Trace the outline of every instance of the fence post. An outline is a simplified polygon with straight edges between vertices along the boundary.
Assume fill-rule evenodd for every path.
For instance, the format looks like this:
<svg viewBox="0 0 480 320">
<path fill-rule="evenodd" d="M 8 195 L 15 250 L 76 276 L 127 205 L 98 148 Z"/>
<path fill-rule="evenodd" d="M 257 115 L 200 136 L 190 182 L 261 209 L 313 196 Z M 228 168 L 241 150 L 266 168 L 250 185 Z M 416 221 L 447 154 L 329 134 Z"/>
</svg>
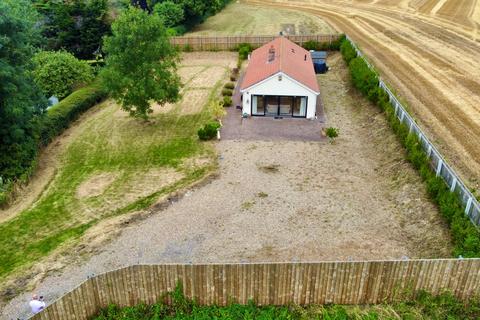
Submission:
<svg viewBox="0 0 480 320">
<path fill-rule="evenodd" d="M 451 186 L 450 191 L 453 192 L 454 192 L 456 185 L 457 181 L 456 177 L 453 177 L 452 185 Z"/>
<path fill-rule="evenodd" d="M 467 202 L 466 209 L 465 208 L 465 213 L 467 216 L 469 212 L 472 205 L 473 200 L 474 199 L 470 196 Z"/>
<path fill-rule="evenodd" d="M 436 172 L 436 176 L 438 177 L 440 175 L 443 164 L 443 161 L 440 157 Z"/>
</svg>

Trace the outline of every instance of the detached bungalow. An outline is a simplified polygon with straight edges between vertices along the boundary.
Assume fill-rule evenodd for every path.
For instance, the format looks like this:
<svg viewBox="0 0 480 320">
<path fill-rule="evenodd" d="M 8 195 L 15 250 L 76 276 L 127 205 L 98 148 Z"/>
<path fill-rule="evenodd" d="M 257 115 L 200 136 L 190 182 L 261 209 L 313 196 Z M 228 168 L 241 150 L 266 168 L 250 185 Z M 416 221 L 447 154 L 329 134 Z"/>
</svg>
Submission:
<svg viewBox="0 0 480 320">
<path fill-rule="evenodd" d="M 284 37 L 279 37 L 252 52 L 240 89 L 242 96 L 242 113 L 253 116 L 295 117 L 302 118 L 315 118 L 316 106 L 319 89 L 310 52 L 306 50 Z"/>
</svg>

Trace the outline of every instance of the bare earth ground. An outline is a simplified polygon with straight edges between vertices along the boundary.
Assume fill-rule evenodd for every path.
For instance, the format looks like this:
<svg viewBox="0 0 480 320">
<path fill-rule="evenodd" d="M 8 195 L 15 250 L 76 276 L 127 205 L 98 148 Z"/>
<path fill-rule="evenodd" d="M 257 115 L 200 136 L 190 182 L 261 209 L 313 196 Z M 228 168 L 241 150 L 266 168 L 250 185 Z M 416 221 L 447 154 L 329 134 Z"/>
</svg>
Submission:
<svg viewBox="0 0 480 320">
<path fill-rule="evenodd" d="M 480 36 L 478 31 L 480 22 L 480 0 L 414 0 L 410 1 L 376 0 L 353 1 L 331 0 L 280 1 L 266 0 L 246 0 L 250 4 L 257 4 L 264 8 L 296 9 L 309 15 L 313 14 L 327 21 L 338 30 L 346 33 L 359 44 L 385 77 L 409 105 L 412 112 L 431 137 L 439 143 L 441 151 L 472 187 L 480 190 Z"/>
<path fill-rule="evenodd" d="M 44 295 L 50 302 L 76 286 L 90 275 L 137 263 L 176 263 L 271 261 L 309 261 L 408 258 L 448 257 L 450 253 L 449 234 L 435 207 L 428 201 L 424 186 L 414 169 L 404 160 L 403 150 L 386 124 L 384 117 L 378 110 L 350 91 L 347 81 L 347 71 L 338 53 L 328 59 L 332 69 L 327 75 L 318 76 L 326 110 L 327 125 L 340 127 L 340 138 L 332 145 L 326 140 L 312 142 L 248 140 L 226 140 L 218 143 L 220 170 L 218 178 L 201 188 L 192 190 L 163 210 L 156 210 L 145 220 L 129 224 L 116 239 L 98 249 L 96 255 L 77 260 L 68 267 L 51 273 L 33 290 Z M 2 312 L 5 319 L 27 314 L 26 308 L 30 292 L 13 299 Z"/>
</svg>

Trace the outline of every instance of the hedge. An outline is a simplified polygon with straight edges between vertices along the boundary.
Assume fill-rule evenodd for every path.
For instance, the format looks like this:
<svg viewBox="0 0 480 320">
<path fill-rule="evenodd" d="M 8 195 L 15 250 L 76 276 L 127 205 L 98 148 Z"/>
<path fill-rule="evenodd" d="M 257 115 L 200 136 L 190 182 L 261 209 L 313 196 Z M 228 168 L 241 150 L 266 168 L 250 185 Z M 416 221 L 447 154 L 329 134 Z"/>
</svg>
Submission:
<svg viewBox="0 0 480 320">
<path fill-rule="evenodd" d="M 406 148 L 408 161 L 419 171 L 421 177 L 426 185 L 428 193 L 433 202 L 438 205 L 439 210 L 447 222 L 450 228 L 454 247 L 453 255 L 469 258 L 480 257 L 480 233 L 476 227 L 464 213 L 464 208 L 458 194 L 450 191 L 442 178 L 436 176 L 418 138 L 415 134 L 409 132 L 409 128 L 396 117 L 394 107 L 389 101 L 388 95 L 378 86 L 379 80 L 377 74 L 371 70 L 362 58 L 357 56 L 355 50 L 348 40 L 344 39 L 340 48 L 344 59 L 348 64 L 353 85 L 369 99 L 384 111 L 390 125 L 397 136 L 401 144 Z"/>
<path fill-rule="evenodd" d="M 48 109 L 47 113 L 40 126 L 40 141 L 41 145 L 46 145 L 55 137 L 61 133 L 75 120 L 84 112 L 102 100 L 106 97 L 106 93 L 99 84 L 93 84 L 86 87 L 79 89 L 68 96 L 56 105 Z"/>
<path fill-rule="evenodd" d="M 337 40 L 329 42 L 321 42 L 313 40 L 306 41 L 302 46 L 305 49 L 311 51 L 309 50 L 322 51 L 336 51 L 340 50 L 340 47 L 342 43 L 346 36 L 342 34 Z"/>
</svg>

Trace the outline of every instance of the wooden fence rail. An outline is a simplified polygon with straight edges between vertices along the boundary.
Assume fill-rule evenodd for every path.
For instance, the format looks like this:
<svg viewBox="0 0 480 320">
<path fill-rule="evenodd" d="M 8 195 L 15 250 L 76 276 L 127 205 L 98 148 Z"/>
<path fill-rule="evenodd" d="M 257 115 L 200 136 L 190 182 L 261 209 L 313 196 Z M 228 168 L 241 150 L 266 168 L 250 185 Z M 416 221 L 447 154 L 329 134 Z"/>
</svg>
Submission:
<svg viewBox="0 0 480 320">
<path fill-rule="evenodd" d="M 372 261 L 354 262 L 282 263 L 192 265 L 188 264 L 137 265 L 102 274 L 88 280 L 50 305 L 42 312 L 31 318 L 36 320 L 89 319 L 111 303 L 121 306 L 131 306 L 144 302 L 148 304 L 155 303 L 165 293 L 173 290 L 178 282 L 182 283 L 184 292 L 187 297 L 196 298 L 200 304 L 212 304 L 225 305 L 231 300 L 244 304 L 251 299 L 261 305 L 273 304 L 282 305 L 293 303 L 301 305 L 334 303 L 339 304 L 372 304 L 401 298 L 406 299 L 412 298 L 414 292 L 423 289 L 436 294 L 446 289 L 451 290 L 459 299 L 467 299 L 480 293 L 480 259 L 441 259 L 431 260 Z"/>
<path fill-rule="evenodd" d="M 181 48 L 190 47 L 188 48 L 194 51 L 225 50 L 234 50 L 240 43 L 249 43 L 254 47 L 258 47 L 276 38 L 278 36 L 253 36 L 247 35 L 245 36 L 196 36 L 192 37 L 186 36 L 172 37 L 170 41 L 172 44 Z M 312 40 L 324 43 L 330 43 L 339 39 L 340 35 L 336 34 L 315 34 L 311 35 L 290 35 L 284 36 L 301 45 L 308 41 Z"/>
</svg>

